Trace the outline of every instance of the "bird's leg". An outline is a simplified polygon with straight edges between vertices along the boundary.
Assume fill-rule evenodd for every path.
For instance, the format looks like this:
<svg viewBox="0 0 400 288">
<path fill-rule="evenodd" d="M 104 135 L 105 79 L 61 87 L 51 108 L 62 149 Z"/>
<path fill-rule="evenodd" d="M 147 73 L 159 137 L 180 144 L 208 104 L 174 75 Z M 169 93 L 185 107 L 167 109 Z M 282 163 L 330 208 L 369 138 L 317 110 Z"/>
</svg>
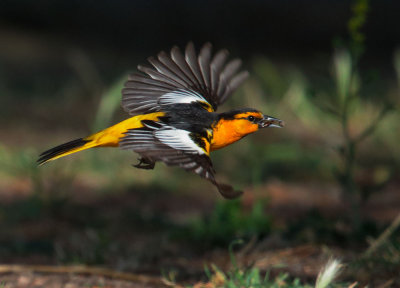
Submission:
<svg viewBox="0 0 400 288">
<path fill-rule="evenodd" d="M 139 163 L 135 165 L 132 165 L 132 166 L 140 169 L 144 169 L 149 170 L 154 169 L 155 165 L 155 162 L 147 158 L 143 157 L 142 157 L 138 159 L 139 161 Z"/>
</svg>

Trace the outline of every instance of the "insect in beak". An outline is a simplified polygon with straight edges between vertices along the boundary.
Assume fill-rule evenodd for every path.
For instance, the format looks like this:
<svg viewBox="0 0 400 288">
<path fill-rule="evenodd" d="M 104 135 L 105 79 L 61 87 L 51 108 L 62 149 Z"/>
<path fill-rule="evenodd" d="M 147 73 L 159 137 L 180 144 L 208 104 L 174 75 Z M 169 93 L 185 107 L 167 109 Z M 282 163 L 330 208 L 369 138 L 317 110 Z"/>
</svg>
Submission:
<svg viewBox="0 0 400 288">
<path fill-rule="evenodd" d="M 258 126 L 259 124 L 259 128 L 273 127 L 280 128 L 284 127 L 285 126 L 285 122 L 279 119 L 272 117 L 264 115 L 263 119 L 259 121 Z"/>
</svg>

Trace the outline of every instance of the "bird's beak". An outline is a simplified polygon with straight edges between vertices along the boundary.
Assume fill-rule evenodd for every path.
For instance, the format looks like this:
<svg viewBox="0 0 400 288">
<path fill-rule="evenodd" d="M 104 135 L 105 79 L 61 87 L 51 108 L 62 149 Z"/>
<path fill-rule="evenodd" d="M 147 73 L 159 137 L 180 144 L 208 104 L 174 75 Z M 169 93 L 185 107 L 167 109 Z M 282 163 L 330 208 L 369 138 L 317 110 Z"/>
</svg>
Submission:
<svg viewBox="0 0 400 288">
<path fill-rule="evenodd" d="M 285 124 L 284 121 L 281 120 L 273 117 L 267 116 L 265 115 L 263 119 L 258 123 L 260 129 L 261 128 L 271 127 L 275 127 L 279 128 L 284 127 Z"/>
</svg>

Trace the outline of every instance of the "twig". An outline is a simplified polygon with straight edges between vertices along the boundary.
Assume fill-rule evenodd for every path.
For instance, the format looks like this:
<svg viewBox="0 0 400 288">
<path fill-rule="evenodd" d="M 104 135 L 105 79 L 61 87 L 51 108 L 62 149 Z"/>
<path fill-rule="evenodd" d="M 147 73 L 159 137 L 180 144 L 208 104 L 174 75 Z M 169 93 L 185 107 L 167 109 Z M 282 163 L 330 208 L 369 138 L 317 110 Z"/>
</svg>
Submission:
<svg viewBox="0 0 400 288">
<path fill-rule="evenodd" d="M 377 249 L 383 245 L 393 233 L 400 225 L 400 212 L 388 228 L 386 228 L 384 232 L 378 237 L 378 239 L 374 241 L 363 255 L 363 257 L 367 257 L 374 253 Z"/>
<path fill-rule="evenodd" d="M 354 142 L 357 143 L 361 142 L 369 136 L 374 133 L 378 126 L 378 124 L 386 115 L 391 109 L 392 108 L 388 105 L 384 105 L 386 106 L 382 108 L 379 114 L 375 120 L 371 122 L 371 123 L 360 135 L 359 134 L 355 140 L 354 138 Z"/>
<path fill-rule="evenodd" d="M 0 274 L 14 273 L 31 272 L 41 273 L 72 274 L 95 275 L 101 276 L 109 278 L 129 281 L 136 282 L 161 285 L 162 283 L 161 279 L 158 279 L 147 276 L 123 272 L 119 272 L 114 270 L 103 268 L 98 267 L 76 266 L 58 266 L 36 265 L 0 265 Z"/>
</svg>

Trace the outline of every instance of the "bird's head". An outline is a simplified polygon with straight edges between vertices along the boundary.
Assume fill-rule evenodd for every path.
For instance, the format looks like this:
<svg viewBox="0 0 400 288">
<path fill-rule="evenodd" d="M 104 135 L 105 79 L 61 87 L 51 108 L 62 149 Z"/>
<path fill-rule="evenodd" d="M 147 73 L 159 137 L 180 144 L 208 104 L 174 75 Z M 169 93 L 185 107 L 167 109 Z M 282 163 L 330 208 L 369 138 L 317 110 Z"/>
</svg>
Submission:
<svg viewBox="0 0 400 288">
<path fill-rule="evenodd" d="M 235 110 L 223 113 L 220 114 L 220 118 L 228 124 L 229 121 L 233 129 L 237 133 L 243 135 L 243 136 L 254 132 L 262 128 L 273 127 L 284 127 L 284 121 L 270 116 L 265 115 L 259 111 L 255 109 L 249 108 L 239 110 Z"/>
<path fill-rule="evenodd" d="M 213 133 L 213 139 L 211 145 L 211 150 L 216 150 L 238 141 L 245 136 L 262 128 L 271 127 L 284 127 L 284 122 L 276 118 L 265 115 L 255 109 L 247 108 L 245 109 L 235 110 L 219 114 Z"/>
</svg>

